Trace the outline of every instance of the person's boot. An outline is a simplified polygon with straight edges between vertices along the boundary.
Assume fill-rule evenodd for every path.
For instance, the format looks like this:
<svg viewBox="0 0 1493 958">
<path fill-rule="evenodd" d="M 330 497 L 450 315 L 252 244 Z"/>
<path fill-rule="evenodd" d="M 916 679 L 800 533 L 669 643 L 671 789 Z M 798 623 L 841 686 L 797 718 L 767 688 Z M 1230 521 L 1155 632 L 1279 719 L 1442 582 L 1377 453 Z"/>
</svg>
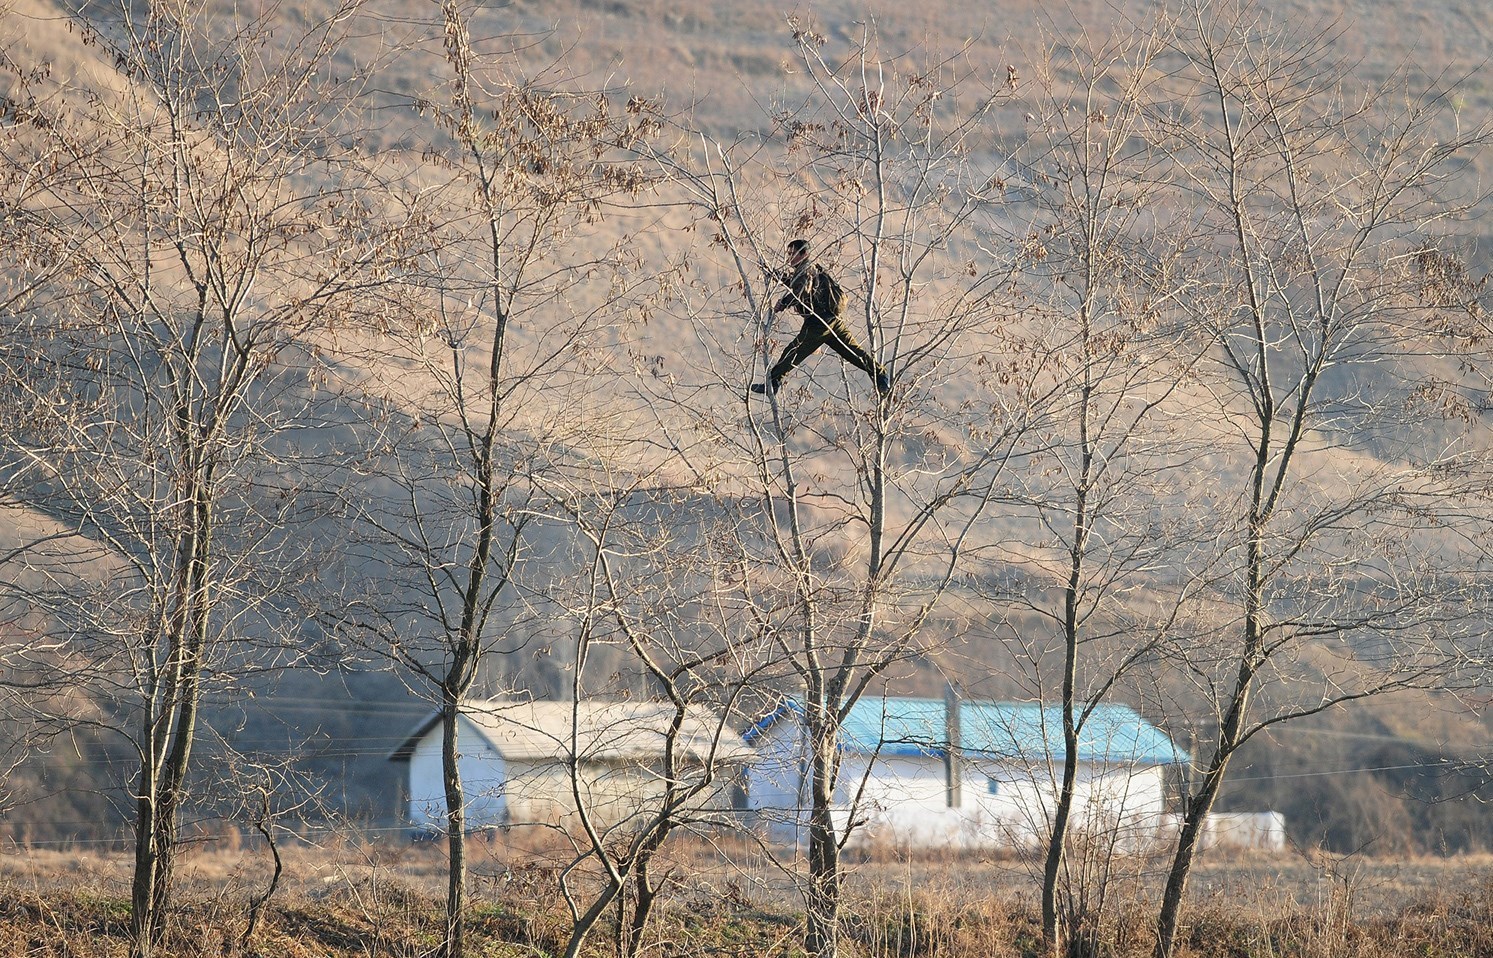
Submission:
<svg viewBox="0 0 1493 958">
<path fill-rule="evenodd" d="M 750 391 L 755 394 L 762 395 L 766 395 L 777 390 L 770 382 L 766 384 L 762 383 L 755 383 L 750 386 Z"/>
<path fill-rule="evenodd" d="M 880 396 L 884 398 L 889 394 L 892 388 L 892 378 L 885 372 L 883 371 L 876 374 L 875 382 L 877 391 Z"/>
</svg>

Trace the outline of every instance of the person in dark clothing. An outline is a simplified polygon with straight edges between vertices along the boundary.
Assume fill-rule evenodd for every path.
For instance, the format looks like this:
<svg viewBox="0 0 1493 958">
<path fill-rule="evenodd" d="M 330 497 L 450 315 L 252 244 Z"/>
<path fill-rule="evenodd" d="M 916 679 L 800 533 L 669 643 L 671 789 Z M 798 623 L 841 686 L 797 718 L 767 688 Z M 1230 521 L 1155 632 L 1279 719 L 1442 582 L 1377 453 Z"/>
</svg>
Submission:
<svg viewBox="0 0 1493 958">
<path fill-rule="evenodd" d="M 802 328 L 772 367 L 766 384 L 752 384 L 751 391 L 760 394 L 777 391 L 786 374 L 823 346 L 829 345 L 847 362 L 871 375 L 879 394 L 885 396 L 891 388 L 891 380 L 885 369 L 857 342 L 841 317 L 843 297 L 838 283 L 818 265 L 809 261 L 809 241 L 801 238 L 792 240 L 787 246 L 788 268 L 777 275 L 790 289 L 771 309 L 774 314 L 791 307 L 803 317 Z"/>
</svg>

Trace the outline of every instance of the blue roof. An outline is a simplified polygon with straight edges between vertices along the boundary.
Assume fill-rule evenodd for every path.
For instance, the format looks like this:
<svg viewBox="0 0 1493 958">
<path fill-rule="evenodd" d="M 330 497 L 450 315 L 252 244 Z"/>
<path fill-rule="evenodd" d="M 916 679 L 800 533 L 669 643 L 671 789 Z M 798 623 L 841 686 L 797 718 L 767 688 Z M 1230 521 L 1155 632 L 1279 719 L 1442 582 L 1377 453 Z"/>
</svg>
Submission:
<svg viewBox="0 0 1493 958">
<path fill-rule="evenodd" d="M 842 727 L 842 748 L 850 752 L 907 755 L 941 756 L 947 752 L 948 740 L 943 699 L 890 698 L 863 698 L 854 704 Z M 1060 706 L 1013 702 L 960 701 L 960 751 L 964 755 L 1030 759 L 1044 759 L 1063 752 L 1062 714 Z M 1121 763 L 1171 764 L 1189 761 L 1189 755 L 1131 707 L 1118 704 L 1095 705 L 1079 733 L 1079 757 L 1081 761 Z M 804 715 L 801 705 L 789 700 L 754 724 L 743 736 L 750 744 L 786 715 Z"/>
</svg>

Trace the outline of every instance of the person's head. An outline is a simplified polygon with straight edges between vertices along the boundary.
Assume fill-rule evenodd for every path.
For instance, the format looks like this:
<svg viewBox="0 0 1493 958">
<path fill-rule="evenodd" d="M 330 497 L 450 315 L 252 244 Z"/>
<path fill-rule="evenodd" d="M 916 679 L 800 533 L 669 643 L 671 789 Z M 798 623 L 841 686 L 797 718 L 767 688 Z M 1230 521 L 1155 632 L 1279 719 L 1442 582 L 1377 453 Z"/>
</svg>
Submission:
<svg viewBox="0 0 1493 958">
<path fill-rule="evenodd" d="M 810 246 L 808 239 L 799 238 L 790 241 L 787 245 L 788 267 L 795 268 L 806 262 L 809 258 Z"/>
</svg>

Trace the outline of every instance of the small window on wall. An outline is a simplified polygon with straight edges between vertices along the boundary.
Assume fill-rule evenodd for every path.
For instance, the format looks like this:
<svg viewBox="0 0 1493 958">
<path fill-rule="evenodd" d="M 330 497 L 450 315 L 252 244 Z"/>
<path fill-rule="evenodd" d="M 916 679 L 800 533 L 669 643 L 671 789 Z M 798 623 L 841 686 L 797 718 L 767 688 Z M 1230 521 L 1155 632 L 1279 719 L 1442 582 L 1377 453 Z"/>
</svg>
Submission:
<svg viewBox="0 0 1493 958">
<path fill-rule="evenodd" d="M 1001 783 L 999 779 L 992 778 L 987 779 L 987 790 L 990 795 L 996 795 L 1000 794 Z"/>
</svg>

